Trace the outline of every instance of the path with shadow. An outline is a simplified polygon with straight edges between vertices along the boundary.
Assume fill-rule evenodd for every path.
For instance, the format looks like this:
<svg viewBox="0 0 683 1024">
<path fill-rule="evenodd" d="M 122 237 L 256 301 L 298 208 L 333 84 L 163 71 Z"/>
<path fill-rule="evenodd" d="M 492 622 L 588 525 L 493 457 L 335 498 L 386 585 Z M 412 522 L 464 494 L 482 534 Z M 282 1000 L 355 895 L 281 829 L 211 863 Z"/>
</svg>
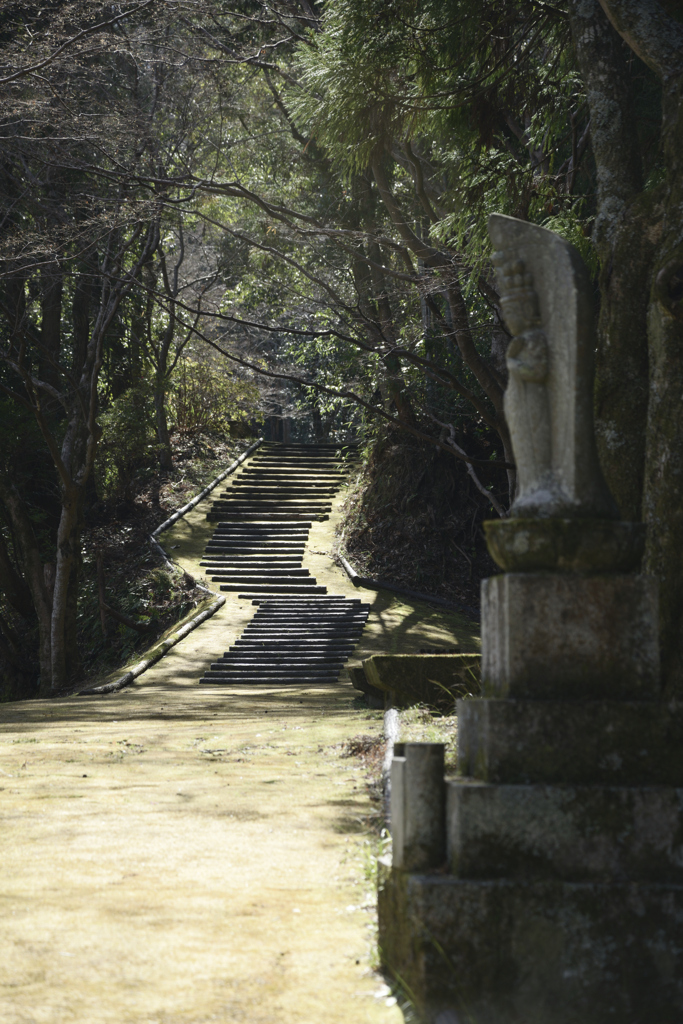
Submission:
<svg viewBox="0 0 683 1024">
<path fill-rule="evenodd" d="M 293 686 L 198 683 L 212 662 L 239 637 L 257 610 L 250 601 L 228 593 L 226 605 L 129 688 L 106 697 L 76 697 L 0 705 L 0 855 L 3 871 L 0 941 L 0 1019 L 5 1024 L 353 1024 L 399 1024 L 404 1018 L 396 1005 L 388 1005 L 374 971 L 374 882 L 372 854 L 376 852 L 376 816 L 358 761 L 344 756 L 343 743 L 357 734 L 380 735 L 382 714 L 363 707 L 343 671 L 337 682 Z M 369 591 L 356 592 L 330 558 L 338 500 L 328 521 L 313 523 L 304 559 L 331 594 L 359 597 L 372 608 L 355 656 L 397 645 L 404 650 L 457 638 L 477 643 L 471 626 L 462 619 Z M 205 520 L 207 506 L 200 506 L 163 537 L 168 552 L 196 575 L 212 526 Z"/>
</svg>

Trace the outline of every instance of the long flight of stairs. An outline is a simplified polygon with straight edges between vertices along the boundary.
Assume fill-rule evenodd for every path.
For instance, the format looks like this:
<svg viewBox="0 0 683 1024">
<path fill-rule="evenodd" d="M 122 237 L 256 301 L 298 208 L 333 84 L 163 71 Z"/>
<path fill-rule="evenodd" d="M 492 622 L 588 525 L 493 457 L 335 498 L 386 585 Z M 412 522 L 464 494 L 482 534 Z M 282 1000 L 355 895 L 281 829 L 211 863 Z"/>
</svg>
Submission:
<svg viewBox="0 0 683 1024">
<path fill-rule="evenodd" d="M 257 598 L 266 595 L 311 595 L 327 593 L 302 565 L 304 548 L 313 520 L 328 518 L 332 497 L 344 480 L 345 474 L 336 446 L 267 444 L 261 447 L 247 464 L 245 469 L 213 503 L 207 518 L 218 524 L 201 564 L 222 591 L 238 592 L 240 597 Z"/>
<path fill-rule="evenodd" d="M 207 518 L 218 524 L 201 561 L 213 583 L 259 606 L 252 621 L 231 649 L 204 674 L 201 683 L 334 683 L 361 635 L 370 606 L 339 596 L 330 596 L 302 564 L 304 550 L 312 522 L 328 518 L 333 497 L 347 474 L 335 446 L 267 444 L 262 446 L 224 492 L 213 503 Z"/>
</svg>

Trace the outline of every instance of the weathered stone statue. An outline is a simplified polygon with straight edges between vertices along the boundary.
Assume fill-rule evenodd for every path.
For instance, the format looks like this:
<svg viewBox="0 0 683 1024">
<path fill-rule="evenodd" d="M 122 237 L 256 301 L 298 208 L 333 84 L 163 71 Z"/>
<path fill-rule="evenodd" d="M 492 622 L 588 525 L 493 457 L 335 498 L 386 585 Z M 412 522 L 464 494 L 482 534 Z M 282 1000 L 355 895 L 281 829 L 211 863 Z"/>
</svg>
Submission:
<svg viewBox="0 0 683 1024">
<path fill-rule="evenodd" d="M 553 232 L 508 216 L 493 214 L 488 228 L 496 251 L 493 258 L 504 317 L 512 338 L 507 351 L 509 381 L 505 396 L 505 410 L 512 439 L 517 471 L 517 493 L 509 515 L 513 522 L 488 523 L 486 535 L 494 557 L 504 569 L 629 570 L 637 564 L 642 554 L 645 533 L 639 524 L 619 523 L 619 511 L 606 485 L 598 462 L 593 423 L 593 358 L 596 342 L 591 282 L 582 259 L 573 246 Z M 524 522 L 537 519 L 550 520 L 544 523 Z"/>
<path fill-rule="evenodd" d="M 607 488 L 598 462 L 593 423 L 593 355 L 596 344 L 591 284 L 584 264 L 574 247 L 552 232 L 510 217 L 493 214 L 488 228 L 496 251 L 493 258 L 505 321 L 513 337 L 506 354 L 510 378 L 505 397 L 505 411 L 513 442 L 519 485 L 511 516 L 619 518 L 619 511 Z"/>
<path fill-rule="evenodd" d="M 643 525 L 622 522 L 599 469 L 593 435 L 592 404 L 594 334 L 588 275 L 573 247 L 551 231 L 496 214 L 489 223 L 504 314 L 512 339 L 506 352 L 510 376 L 505 405 L 520 480 L 510 518 L 485 524 L 490 552 L 505 572 L 482 581 L 482 697 L 458 702 L 458 776 L 441 783 L 433 774 L 439 752 L 408 743 L 393 765 L 399 802 L 391 809 L 396 858 L 381 867 L 379 898 L 380 945 L 384 964 L 409 990 L 423 1020 L 432 1024 L 642 1024 L 683 1022 L 683 717 L 678 707 L 661 702 L 655 581 L 636 574 L 643 543 Z"/>
</svg>

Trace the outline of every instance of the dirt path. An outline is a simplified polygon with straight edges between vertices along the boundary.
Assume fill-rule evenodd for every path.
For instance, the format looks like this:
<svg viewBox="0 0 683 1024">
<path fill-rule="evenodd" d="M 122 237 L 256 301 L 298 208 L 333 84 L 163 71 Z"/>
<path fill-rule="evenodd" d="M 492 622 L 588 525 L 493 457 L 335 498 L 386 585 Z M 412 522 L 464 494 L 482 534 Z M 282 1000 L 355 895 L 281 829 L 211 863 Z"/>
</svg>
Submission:
<svg viewBox="0 0 683 1024">
<path fill-rule="evenodd" d="M 377 733 L 381 723 L 377 713 L 354 710 L 345 687 L 292 692 L 203 690 L 201 695 L 182 681 L 187 662 L 180 651 L 170 655 L 147 684 L 104 700 L 95 698 L 3 707 L 0 751 L 2 900 L 0 940 L 0 1019 L 6 1024 L 96 1022 L 179 1024 L 205 1022 L 398 1022 L 402 1014 L 372 996 L 380 984 L 370 970 L 371 914 L 359 908 L 372 902 L 371 877 L 365 877 L 364 863 L 371 864 L 365 818 L 372 811 L 356 760 L 341 757 L 340 742 L 356 732 Z"/>
<path fill-rule="evenodd" d="M 0 705 L 0 854 L 3 880 L 0 910 L 0 1019 L 5 1024 L 238 1024 L 399 1024 L 404 1016 L 379 993 L 382 981 L 373 973 L 373 854 L 377 849 L 367 822 L 372 809 L 357 760 L 342 757 L 341 743 L 355 734 L 381 732 L 382 714 L 362 708 L 345 678 L 327 688 L 198 687 L 197 681 L 207 663 L 228 647 L 255 609 L 231 596 L 224 607 L 128 689 L 110 696 Z M 362 649 L 414 649 L 426 641 L 474 638 L 463 619 L 353 588 L 326 555 L 310 555 L 317 576 L 335 593 L 352 593 L 372 601 L 373 611 Z M 162 539 L 170 553 L 195 572 L 207 532 L 201 507 Z M 312 530 L 310 549 L 324 551 L 331 546 L 333 520 Z"/>
</svg>

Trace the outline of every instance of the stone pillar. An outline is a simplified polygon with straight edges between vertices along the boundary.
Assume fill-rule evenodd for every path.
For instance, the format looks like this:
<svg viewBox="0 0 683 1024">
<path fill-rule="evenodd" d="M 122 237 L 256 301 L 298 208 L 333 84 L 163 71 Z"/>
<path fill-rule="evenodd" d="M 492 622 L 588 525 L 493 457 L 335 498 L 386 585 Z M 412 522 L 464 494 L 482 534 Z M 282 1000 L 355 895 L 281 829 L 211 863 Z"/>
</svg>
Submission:
<svg viewBox="0 0 683 1024">
<path fill-rule="evenodd" d="M 422 871 L 437 868 L 444 865 L 446 858 L 445 796 L 444 771 L 444 745 L 437 743 L 401 743 L 396 745 L 391 767 L 391 805 L 390 820 L 394 866 L 407 871 Z"/>
</svg>

